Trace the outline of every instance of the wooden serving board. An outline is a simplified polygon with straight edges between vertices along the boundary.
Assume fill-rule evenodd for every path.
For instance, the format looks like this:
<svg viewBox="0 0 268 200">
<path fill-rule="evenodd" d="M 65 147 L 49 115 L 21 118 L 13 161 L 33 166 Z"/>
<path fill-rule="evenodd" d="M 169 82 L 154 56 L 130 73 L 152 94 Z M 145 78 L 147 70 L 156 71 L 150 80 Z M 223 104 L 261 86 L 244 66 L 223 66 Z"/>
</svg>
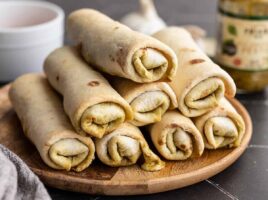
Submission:
<svg viewBox="0 0 268 200">
<path fill-rule="evenodd" d="M 163 170 L 156 172 L 147 172 L 140 169 L 138 165 L 128 167 L 114 168 L 105 166 L 96 160 L 89 168 L 80 173 L 72 172 L 67 172 L 54 170 L 46 166 L 39 155 L 35 147 L 24 137 L 19 120 L 16 115 L 8 98 L 9 84 L 0 90 L 0 143 L 4 145 L 14 152 L 27 163 L 27 164 L 39 177 L 45 184 L 57 188 L 67 190 L 92 194 L 113 195 L 128 195 L 147 194 L 161 192 L 184 187 L 204 180 L 222 171 L 238 159 L 245 150 L 250 140 L 252 133 L 252 123 L 249 114 L 241 104 L 235 99 L 230 100 L 233 105 L 242 116 L 246 124 L 246 133 L 244 138 L 240 147 L 233 149 L 206 150 L 202 157 L 178 162 L 167 161 L 166 166 Z"/>
</svg>

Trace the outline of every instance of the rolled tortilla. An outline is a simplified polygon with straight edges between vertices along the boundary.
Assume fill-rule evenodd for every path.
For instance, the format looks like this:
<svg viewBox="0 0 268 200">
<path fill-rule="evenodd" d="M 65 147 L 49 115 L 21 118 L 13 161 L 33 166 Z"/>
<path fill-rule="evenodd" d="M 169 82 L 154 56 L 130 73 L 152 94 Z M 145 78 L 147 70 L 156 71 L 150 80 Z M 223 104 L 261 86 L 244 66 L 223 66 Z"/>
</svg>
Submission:
<svg viewBox="0 0 268 200">
<path fill-rule="evenodd" d="M 185 29 L 176 27 L 169 27 L 158 32 L 153 36 L 163 42 L 172 48 L 178 57 L 178 69 L 174 79 L 169 83 L 176 94 L 178 102 L 178 108 L 186 117 L 194 117 L 199 116 L 213 109 L 219 104 L 219 100 L 225 95 L 232 97 L 235 95 L 236 87 L 231 77 L 217 65 L 210 60 L 210 58 L 203 53 L 196 44 L 189 33 Z"/>
<path fill-rule="evenodd" d="M 111 19 L 98 11 L 91 9 L 82 9 L 69 14 L 67 30 L 71 39 L 77 44 L 81 45 L 81 52 L 86 61 L 98 69 L 109 74 L 126 78 L 138 82 L 151 82 L 159 80 L 170 81 L 173 77 L 176 71 L 177 65 L 177 60 L 176 56 L 172 50 L 164 44 L 151 37 L 134 31 L 122 24 Z"/>
<path fill-rule="evenodd" d="M 141 167 L 147 171 L 154 171 L 161 170 L 166 164 L 155 154 L 151 151 L 149 147 L 140 130 L 136 127 L 128 123 L 124 123 L 117 129 L 105 136 L 101 139 L 96 139 L 95 143 L 97 155 L 100 160 L 105 164 L 112 167 L 127 166 L 135 164 L 142 154 L 144 161 Z"/>
<path fill-rule="evenodd" d="M 165 159 L 170 160 L 185 160 L 191 157 L 196 157 L 201 156 L 204 150 L 204 143 L 201 134 L 190 119 L 184 116 L 177 111 L 169 111 L 164 114 L 161 121 L 149 126 L 150 135 L 154 145 L 158 151 Z"/>
<path fill-rule="evenodd" d="M 177 100 L 175 94 L 168 84 L 164 82 L 144 83 L 146 84 L 136 83 L 127 79 L 119 78 L 112 78 L 111 84 L 117 91 L 130 105 L 132 109 L 134 114 L 134 119 L 130 122 L 134 125 L 138 126 L 142 126 L 160 121 L 163 114 L 169 109 L 173 109 L 177 107 Z"/>
<path fill-rule="evenodd" d="M 67 47 L 62 47 L 52 52 L 45 61 L 44 70 L 50 83 L 57 91 L 63 95 L 64 109 L 71 121 L 76 131 L 83 135 L 87 134 L 94 137 L 100 138 L 105 134 L 115 129 L 122 123 L 133 118 L 132 110 L 128 103 L 115 91 L 101 74 L 91 69 L 79 56 L 75 48 Z"/>
<path fill-rule="evenodd" d="M 235 147 L 239 146 L 245 133 L 245 126 L 244 122 L 242 118 L 236 111 L 230 103 L 224 98 L 220 102 L 220 106 L 205 114 L 194 119 L 194 122 L 196 126 L 201 133 L 203 137 L 206 148 L 211 149 L 216 149 L 224 147 Z"/>
<path fill-rule="evenodd" d="M 49 85 L 47 80 L 41 74 L 28 74 L 20 77 L 13 83 L 10 92 L 10 98 L 14 108 L 21 122 L 25 134 L 37 148 L 44 162 L 49 166 L 55 169 L 64 169 L 68 171 L 72 169 L 79 172 L 83 170 L 89 166 L 94 158 L 95 148 L 93 141 L 88 137 L 81 136 L 75 133 L 66 115 L 65 114 L 59 97 Z"/>
</svg>

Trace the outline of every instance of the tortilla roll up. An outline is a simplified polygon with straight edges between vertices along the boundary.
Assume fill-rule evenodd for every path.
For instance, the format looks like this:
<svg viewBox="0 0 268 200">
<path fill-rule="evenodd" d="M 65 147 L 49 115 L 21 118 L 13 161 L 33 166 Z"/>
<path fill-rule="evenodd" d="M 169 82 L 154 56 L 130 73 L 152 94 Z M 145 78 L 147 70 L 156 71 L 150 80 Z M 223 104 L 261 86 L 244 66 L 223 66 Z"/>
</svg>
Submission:
<svg viewBox="0 0 268 200">
<path fill-rule="evenodd" d="M 133 111 L 134 115 L 134 119 L 130 123 L 137 126 L 142 126 L 154 123 L 160 121 L 162 116 L 167 110 L 177 108 L 177 102 L 176 95 L 167 83 L 163 82 L 145 83 L 146 84 L 132 82 L 134 81 L 121 78 L 117 78 L 113 77 L 111 80 L 112 85 L 117 91 L 130 105 Z"/>
<path fill-rule="evenodd" d="M 141 167 L 143 170 L 150 171 L 156 171 L 160 170 L 164 168 L 165 164 L 157 155 L 152 152 L 147 143 L 141 132 L 137 127 L 132 125 L 128 123 L 120 124 L 120 127 L 112 132 L 104 136 L 103 138 L 95 140 L 96 150 L 97 155 L 101 162 L 109 166 L 116 167 L 134 165 L 142 155 L 144 159 L 144 162 Z"/>
<path fill-rule="evenodd" d="M 203 137 L 206 149 L 216 149 L 224 147 L 238 147 L 242 140 L 245 133 L 245 124 L 242 118 L 228 101 L 227 99 L 223 98 L 220 102 L 220 106 L 205 114 L 194 119 L 194 123 L 201 133 Z"/>
<path fill-rule="evenodd" d="M 201 156 L 204 150 L 204 143 L 201 134 L 195 126 L 193 122 L 187 117 L 183 116 L 180 112 L 173 110 L 175 111 L 169 111 L 164 114 L 161 121 L 149 126 L 149 130 L 151 138 L 155 147 L 158 151 L 165 159 L 170 160 L 185 160 L 191 157 L 197 157 Z"/>
<path fill-rule="evenodd" d="M 234 82 L 230 76 L 210 59 L 210 58 L 201 51 L 190 35 L 185 29 L 177 27 L 169 27 L 171 28 L 166 28 L 154 34 L 153 36 L 173 49 L 178 58 L 178 69 L 174 79 L 169 84 L 174 91 L 177 97 L 179 110 L 187 117 L 197 117 L 209 111 L 218 106 L 219 102 L 225 95 L 231 97 L 235 95 L 236 91 L 236 87 Z"/>
<path fill-rule="evenodd" d="M 46 78 L 39 74 L 28 74 L 20 77 L 13 83 L 10 92 L 10 98 L 14 108 L 21 122 L 26 137 L 29 138 L 38 150 L 44 162 L 49 166 L 55 169 L 73 170 L 78 172 L 83 170 L 89 166 L 94 158 L 95 148 L 94 144 L 91 138 L 78 135 L 73 129 L 63 109 L 60 98 L 49 85 L 49 84 Z"/>
<path fill-rule="evenodd" d="M 81 58 L 75 48 L 67 47 L 62 47 L 52 52 L 47 58 L 45 62 L 44 69 L 50 83 L 63 97 L 64 110 L 69 117 L 76 131 L 80 134 L 85 135 L 89 135 L 93 137 L 99 138 L 118 127 L 122 123 L 133 118 L 133 114 L 130 106 L 110 85 L 106 79 L 99 73 L 91 69 Z"/>
<path fill-rule="evenodd" d="M 111 75 L 122 77 L 138 82 L 151 82 L 159 80 L 166 81 L 170 81 L 173 77 L 177 68 L 177 58 L 173 51 L 166 45 L 151 37 L 134 31 L 122 24 L 113 20 L 107 16 L 93 9 L 82 9 L 73 12 L 69 15 L 68 20 L 67 31 L 70 37 L 77 45 L 81 45 L 81 52 L 85 60 L 98 70 L 105 72 Z"/>
</svg>

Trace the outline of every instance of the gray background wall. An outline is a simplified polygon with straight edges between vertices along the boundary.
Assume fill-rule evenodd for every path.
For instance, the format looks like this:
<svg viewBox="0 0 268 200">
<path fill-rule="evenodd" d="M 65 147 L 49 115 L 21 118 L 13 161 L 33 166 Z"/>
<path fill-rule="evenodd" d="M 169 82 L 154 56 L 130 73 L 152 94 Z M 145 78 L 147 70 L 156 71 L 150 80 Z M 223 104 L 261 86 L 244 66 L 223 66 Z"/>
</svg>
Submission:
<svg viewBox="0 0 268 200">
<path fill-rule="evenodd" d="M 216 14 L 217 0 L 155 0 L 155 3 L 160 16 L 170 25 L 196 24 L 207 30 L 207 31 L 210 36 L 215 34 L 216 22 Z M 99 10 L 105 13 L 115 19 L 118 20 L 123 16 L 129 12 L 138 9 L 138 0 L 47 0 L 57 4 L 63 8 L 67 14 L 76 9 L 87 7 L 94 8 Z"/>
</svg>

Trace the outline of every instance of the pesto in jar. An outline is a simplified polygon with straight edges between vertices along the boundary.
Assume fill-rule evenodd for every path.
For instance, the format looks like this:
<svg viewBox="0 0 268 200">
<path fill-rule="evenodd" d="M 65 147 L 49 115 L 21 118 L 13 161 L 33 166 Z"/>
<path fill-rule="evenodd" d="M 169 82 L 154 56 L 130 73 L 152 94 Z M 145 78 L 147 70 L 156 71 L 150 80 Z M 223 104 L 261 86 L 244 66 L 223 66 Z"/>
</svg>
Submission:
<svg viewBox="0 0 268 200">
<path fill-rule="evenodd" d="M 238 89 L 248 92 L 261 91 L 268 83 L 268 0 L 219 0 L 219 23 L 218 42 L 216 56 L 216 62 L 232 76 L 236 83 Z"/>
</svg>

